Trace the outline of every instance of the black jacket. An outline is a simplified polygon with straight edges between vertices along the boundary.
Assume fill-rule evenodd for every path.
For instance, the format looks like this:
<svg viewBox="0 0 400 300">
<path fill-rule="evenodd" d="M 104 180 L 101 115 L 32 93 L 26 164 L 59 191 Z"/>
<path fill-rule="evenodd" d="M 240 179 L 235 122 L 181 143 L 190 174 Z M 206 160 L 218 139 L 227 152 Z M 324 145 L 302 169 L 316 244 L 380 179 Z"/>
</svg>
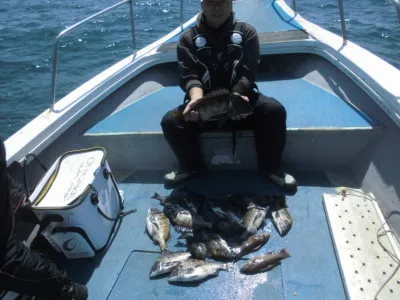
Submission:
<svg viewBox="0 0 400 300">
<path fill-rule="evenodd" d="M 4 144 L 0 136 L 0 256 L 4 246 L 8 239 L 12 231 L 13 223 L 13 214 L 11 208 L 9 193 L 8 178 L 6 158 L 6 154 Z"/>
<path fill-rule="evenodd" d="M 193 87 L 199 87 L 203 88 L 205 92 L 218 88 L 225 88 L 243 95 L 248 95 L 249 91 L 254 87 L 255 78 L 260 58 L 259 40 L 256 31 L 254 27 L 244 22 L 240 22 L 235 19 L 233 13 L 221 28 L 216 30 L 209 27 L 206 23 L 201 12 L 194 27 L 189 28 L 181 35 L 177 49 L 178 60 L 181 73 L 179 83 L 181 88 L 187 93 Z"/>
</svg>

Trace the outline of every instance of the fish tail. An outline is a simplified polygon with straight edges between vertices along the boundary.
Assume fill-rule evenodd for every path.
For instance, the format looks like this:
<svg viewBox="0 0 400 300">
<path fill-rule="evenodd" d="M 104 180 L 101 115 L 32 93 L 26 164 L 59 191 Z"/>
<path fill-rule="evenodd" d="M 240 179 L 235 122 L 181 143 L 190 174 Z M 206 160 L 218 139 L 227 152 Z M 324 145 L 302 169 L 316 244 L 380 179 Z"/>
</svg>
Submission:
<svg viewBox="0 0 400 300">
<path fill-rule="evenodd" d="M 161 203 L 165 203 L 164 202 L 162 198 L 161 195 L 156 192 L 155 192 L 153 196 L 150 197 L 153 199 L 159 200 Z"/>
<path fill-rule="evenodd" d="M 233 271 L 235 267 L 233 263 L 225 263 L 224 265 L 223 263 L 222 270 L 229 271 L 227 272 Z"/>
<path fill-rule="evenodd" d="M 183 233 L 176 238 L 179 239 L 186 239 L 192 237 L 193 237 L 193 233 L 191 232 L 185 232 Z"/>
<path fill-rule="evenodd" d="M 161 240 L 159 243 L 160 249 L 161 247 L 161 252 L 164 253 L 162 252 L 168 251 L 167 245 L 166 244 L 164 240 Z"/>
<path fill-rule="evenodd" d="M 171 253 L 170 250 L 166 249 L 161 251 L 161 256 L 163 256 Z"/>
<path fill-rule="evenodd" d="M 243 250 L 242 246 L 238 247 L 236 247 L 231 249 L 232 254 L 234 257 L 235 258 L 240 258 L 242 256 Z"/>
<path fill-rule="evenodd" d="M 283 250 L 282 248 L 279 252 L 279 254 L 281 254 L 286 257 L 291 257 L 291 255 L 289 251 L 285 248 Z"/>
</svg>

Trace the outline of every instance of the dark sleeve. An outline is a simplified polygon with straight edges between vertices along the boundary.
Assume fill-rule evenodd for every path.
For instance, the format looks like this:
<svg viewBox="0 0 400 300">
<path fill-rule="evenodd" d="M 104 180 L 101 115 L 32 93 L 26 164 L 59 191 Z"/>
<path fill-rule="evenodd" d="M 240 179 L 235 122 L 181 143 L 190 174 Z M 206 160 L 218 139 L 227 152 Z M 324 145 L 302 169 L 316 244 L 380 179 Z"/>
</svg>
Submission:
<svg viewBox="0 0 400 300">
<path fill-rule="evenodd" d="M 238 80 L 232 89 L 233 91 L 242 95 L 248 95 L 248 93 L 252 87 L 255 81 L 259 62 L 260 58 L 260 52 L 259 41 L 257 33 L 254 27 L 247 25 L 247 28 L 245 36 L 245 43 L 243 47 L 243 64 L 241 69 L 238 73 Z"/>
<path fill-rule="evenodd" d="M 193 87 L 203 87 L 200 76 L 197 62 L 192 52 L 193 46 L 193 42 L 190 33 L 190 29 L 181 35 L 177 48 L 177 55 L 180 72 L 179 84 L 182 89 L 186 93 Z"/>
</svg>

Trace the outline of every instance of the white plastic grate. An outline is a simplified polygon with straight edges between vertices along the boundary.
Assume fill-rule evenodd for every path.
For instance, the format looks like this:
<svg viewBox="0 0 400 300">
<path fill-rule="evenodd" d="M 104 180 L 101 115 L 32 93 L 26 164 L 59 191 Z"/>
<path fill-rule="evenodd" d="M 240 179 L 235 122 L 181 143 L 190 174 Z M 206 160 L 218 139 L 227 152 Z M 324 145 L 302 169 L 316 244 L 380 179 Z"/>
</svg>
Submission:
<svg viewBox="0 0 400 300">
<path fill-rule="evenodd" d="M 380 245 L 376 234 L 383 224 L 386 230 L 390 230 L 384 223 L 384 219 L 377 203 L 370 195 L 365 195 L 357 191 L 347 190 L 346 195 L 326 194 L 323 195 L 325 208 L 330 228 L 342 274 L 347 289 L 347 293 L 350 299 L 373 299 L 380 288 L 396 269 L 398 264 Z M 379 294 L 377 299 L 400 299 L 400 269 L 396 273 Z M 390 252 L 395 254 L 400 258 L 400 253 L 399 246 L 391 233 L 378 238 L 381 242 Z"/>
</svg>

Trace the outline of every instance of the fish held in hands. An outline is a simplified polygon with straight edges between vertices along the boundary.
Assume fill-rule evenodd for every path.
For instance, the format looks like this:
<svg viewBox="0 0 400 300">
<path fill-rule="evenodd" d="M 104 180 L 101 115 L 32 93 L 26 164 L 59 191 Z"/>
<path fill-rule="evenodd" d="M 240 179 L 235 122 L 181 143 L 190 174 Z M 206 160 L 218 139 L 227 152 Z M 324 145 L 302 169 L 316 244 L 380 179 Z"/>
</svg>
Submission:
<svg viewBox="0 0 400 300">
<path fill-rule="evenodd" d="M 239 95 L 232 93 L 226 89 L 217 89 L 207 94 L 191 108 L 193 112 L 194 111 L 198 111 L 200 120 L 203 122 L 212 121 L 222 121 L 230 119 L 238 116 L 245 115 L 249 115 L 253 112 L 252 106 Z M 183 115 L 181 111 L 177 111 L 173 113 L 175 117 L 179 117 Z"/>
</svg>

